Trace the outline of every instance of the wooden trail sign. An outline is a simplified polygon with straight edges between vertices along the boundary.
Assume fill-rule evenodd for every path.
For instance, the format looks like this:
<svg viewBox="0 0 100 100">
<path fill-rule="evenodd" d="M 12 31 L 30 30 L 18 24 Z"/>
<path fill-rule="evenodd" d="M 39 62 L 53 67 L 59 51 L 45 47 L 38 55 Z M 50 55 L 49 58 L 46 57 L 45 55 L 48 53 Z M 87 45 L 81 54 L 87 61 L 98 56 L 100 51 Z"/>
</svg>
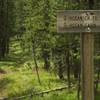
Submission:
<svg viewBox="0 0 100 100">
<path fill-rule="evenodd" d="M 75 32 L 73 33 L 77 32 L 75 33 L 80 32 L 100 32 L 100 10 L 66 10 L 68 11 L 64 10 L 66 11 L 58 11 L 57 16 L 57 32 L 63 33 L 68 32 Z"/>
<path fill-rule="evenodd" d="M 68 10 L 66 11 L 59 11 L 57 14 L 57 32 L 60 33 L 79 33 L 77 32 L 81 33 L 81 61 L 82 77 L 82 100 L 94 100 L 94 71 L 93 56 L 94 52 L 93 54 L 94 48 L 94 36 L 93 32 L 100 32 L 100 10 Z"/>
<path fill-rule="evenodd" d="M 85 33 L 81 34 L 81 66 L 82 72 L 81 70 L 82 74 L 82 100 L 94 100 L 94 67 L 93 60 L 93 56 L 94 52 L 93 54 L 94 48 L 94 37 L 93 33 Z"/>
</svg>

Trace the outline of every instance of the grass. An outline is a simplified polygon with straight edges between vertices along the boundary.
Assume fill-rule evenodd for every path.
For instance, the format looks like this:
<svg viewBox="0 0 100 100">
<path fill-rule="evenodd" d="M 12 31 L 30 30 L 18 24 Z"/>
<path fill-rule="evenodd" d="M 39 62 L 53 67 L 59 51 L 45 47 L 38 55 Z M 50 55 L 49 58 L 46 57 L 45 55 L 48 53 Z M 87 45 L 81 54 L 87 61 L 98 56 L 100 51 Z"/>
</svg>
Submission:
<svg viewBox="0 0 100 100">
<path fill-rule="evenodd" d="M 23 95 L 27 95 L 28 94 L 33 92 L 31 91 L 36 91 L 36 92 L 45 90 L 52 89 L 56 87 L 62 86 L 66 85 L 66 82 L 58 79 L 53 73 L 49 73 L 45 71 L 43 70 L 45 69 L 40 68 L 39 72 L 40 74 L 41 84 L 42 82 L 41 86 L 38 82 L 36 72 L 35 70 L 31 71 L 33 70 L 27 70 L 27 69 L 22 67 L 16 68 L 16 71 L 13 71 L 11 66 L 10 68 L 6 67 L 5 67 L 4 70 L 8 70 L 7 69 L 11 70 L 10 72 L 2 75 L 2 78 L 0 78 L 0 96 L 18 97 Z M 70 93 L 68 90 L 64 90 L 62 91 L 49 93 L 42 96 L 37 96 L 33 95 L 31 100 L 77 100 L 77 94 L 75 90 L 71 90 Z M 100 98 L 100 97 L 98 94 L 95 98 L 95 100 L 99 100 Z M 23 100 L 30 100 L 30 98 L 26 97 L 28 98 L 20 99 Z"/>
<path fill-rule="evenodd" d="M 95 100 L 100 100 L 100 92 L 99 94 L 95 96 Z"/>
<path fill-rule="evenodd" d="M 62 91 L 61 93 L 57 93 L 56 91 L 56 93 L 48 94 L 43 97 L 33 97 L 33 100 L 77 100 L 76 97 L 76 96 L 75 92 L 70 93 L 66 91 Z"/>
<path fill-rule="evenodd" d="M 23 52 L 20 47 L 18 43 L 16 41 L 16 44 L 13 44 L 11 50 L 12 48 L 12 50 L 9 56 L 5 59 L 0 62 L 0 70 L 1 70 L 5 73 L 0 73 L 0 97 L 4 96 L 5 97 L 19 97 L 24 95 L 31 94 L 33 92 L 38 92 L 46 90 L 56 88 L 54 87 L 66 86 L 67 81 L 59 80 L 57 76 L 51 72 L 48 72 L 46 71 L 42 68 L 43 64 L 40 60 L 40 62 L 38 62 L 39 68 L 39 73 L 41 82 L 41 86 L 38 81 L 34 64 L 33 60 L 27 53 L 23 54 Z M 54 92 L 39 96 L 34 95 L 31 97 L 27 97 L 20 100 L 77 100 L 77 93 L 75 89 L 73 90 L 72 88 L 69 92 L 66 88 L 66 90 L 55 92 Z M 100 98 L 99 94 L 95 96 L 95 100 L 100 100 Z M 26 64 L 29 63 L 33 70 L 29 69 L 29 66 Z M 17 49 L 13 49 L 15 48 L 15 45 Z M 10 98 L 9 100 L 14 100 Z M 12 52 L 13 51 L 15 52 Z"/>
<path fill-rule="evenodd" d="M 62 86 L 66 85 L 66 82 L 58 79 L 57 76 L 52 73 L 49 73 L 45 71 L 42 67 L 40 67 L 39 72 L 41 82 L 41 86 L 38 82 L 37 76 L 36 73 L 34 66 L 32 71 L 31 69 L 28 70 L 25 66 L 25 64 L 21 65 L 18 66 L 20 67 L 9 66 L 5 65 L 6 61 L 5 63 L 1 62 L 2 66 L 1 67 L 3 71 L 4 69 L 6 73 L 1 75 L 2 77 L 0 79 L 0 96 L 12 97 L 15 96 L 15 97 L 29 94 L 30 92 L 31 94 L 33 90 L 37 92 L 46 90 L 55 88 L 56 87 Z M 69 94 L 67 90 L 66 91 L 56 92 L 51 93 L 47 94 L 42 97 L 40 96 L 35 96 L 35 94 L 32 98 L 32 100 L 54 100 L 52 99 L 57 100 L 75 100 L 77 94 L 74 93 L 76 92 L 73 92 Z M 22 100 L 29 100 L 29 98 L 25 98 Z M 7 63 L 9 64 L 8 61 Z"/>
</svg>

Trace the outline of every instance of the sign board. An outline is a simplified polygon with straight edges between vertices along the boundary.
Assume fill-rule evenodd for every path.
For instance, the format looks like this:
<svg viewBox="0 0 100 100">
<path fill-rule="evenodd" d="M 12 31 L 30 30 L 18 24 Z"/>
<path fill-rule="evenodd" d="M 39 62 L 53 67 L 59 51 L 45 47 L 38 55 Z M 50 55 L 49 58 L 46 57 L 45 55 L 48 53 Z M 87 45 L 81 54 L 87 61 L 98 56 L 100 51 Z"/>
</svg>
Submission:
<svg viewBox="0 0 100 100">
<path fill-rule="evenodd" d="M 75 32 L 73 33 L 82 32 L 100 32 L 100 10 L 68 10 L 62 11 L 63 10 L 57 12 L 57 32 L 61 33 L 70 32 Z"/>
</svg>

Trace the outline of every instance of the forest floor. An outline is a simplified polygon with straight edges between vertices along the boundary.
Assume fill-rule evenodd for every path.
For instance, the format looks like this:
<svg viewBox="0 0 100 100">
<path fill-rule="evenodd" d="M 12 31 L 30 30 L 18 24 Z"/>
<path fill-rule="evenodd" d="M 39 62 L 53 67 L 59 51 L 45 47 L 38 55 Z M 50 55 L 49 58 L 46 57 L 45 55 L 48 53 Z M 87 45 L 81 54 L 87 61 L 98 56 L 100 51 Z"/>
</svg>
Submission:
<svg viewBox="0 0 100 100">
<path fill-rule="evenodd" d="M 52 89 L 64 86 L 67 86 L 67 82 L 64 80 L 60 80 L 57 76 L 57 75 L 52 72 L 53 71 L 48 72 L 43 69 L 43 64 L 40 60 L 40 62 L 38 62 L 39 69 L 39 73 L 41 84 L 39 84 L 35 68 L 33 59 L 27 54 L 24 55 L 19 48 L 19 52 L 17 49 L 14 53 L 11 54 L 5 59 L 1 61 L 0 62 L 0 100 L 2 96 L 3 97 L 12 97 L 6 100 L 15 100 L 16 97 L 20 97 L 29 95 L 33 95 L 32 96 L 19 99 L 17 100 L 77 100 L 77 85 L 75 88 L 71 88 L 69 91 L 68 89 L 57 91 L 52 92 L 41 95 L 35 95 L 36 93 L 48 90 L 52 90 Z M 100 100 L 100 96 L 98 94 L 95 99 L 96 100 Z M 17 48 L 18 50 L 18 47 Z"/>
<path fill-rule="evenodd" d="M 30 94 L 35 92 L 35 93 L 47 90 L 53 89 L 59 87 L 66 86 L 66 82 L 61 80 L 59 80 L 55 74 L 48 72 L 47 72 L 42 68 L 40 66 L 39 72 L 41 83 L 41 85 L 39 84 L 36 73 L 34 66 L 33 68 L 34 70 L 29 69 L 28 70 L 27 65 L 23 64 L 21 64 L 18 66 L 17 67 L 13 65 L 13 66 L 6 63 L 12 63 L 10 62 L 1 62 L 0 64 L 2 65 L 1 68 L 3 72 L 4 73 L 0 73 L 0 97 L 19 97 L 21 96 Z M 41 97 L 41 95 L 37 96 L 33 95 L 32 98 L 33 98 L 32 100 L 75 100 L 75 99 L 77 96 L 76 92 L 72 90 L 70 92 L 66 89 L 67 90 L 52 92 L 53 93 L 43 94 L 45 95 Z M 23 100 L 30 100 L 29 98 L 20 99 Z"/>
<path fill-rule="evenodd" d="M 41 85 L 39 84 L 36 73 L 34 66 L 33 68 L 34 70 L 29 69 L 26 64 L 21 64 L 18 66 L 17 67 L 13 65 L 14 66 L 12 66 L 8 64 L 8 66 L 7 67 L 7 63 L 11 63 L 12 62 L 1 62 L 0 64 L 2 65 L 1 69 L 2 69 L 4 73 L 0 73 L 0 97 L 15 97 L 26 96 L 30 94 L 33 94 L 33 96 L 29 97 L 26 97 L 22 99 L 17 99 L 20 100 L 77 100 L 77 91 L 74 87 L 74 90 L 73 88 L 69 90 L 67 89 L 61 91 L 57 91 L 49 93 L 42 95 L 34 95 L 35 92 L 36 93 L 47 90 L 49 90 L 59 87 L 65 86 L 67 85 L 66 81 L 60 80 L 59 79 L 55 74 L 48 72 L 47 72 L 41 67 L 40 67 L 39 72 L 41 83 Z M 100 100 L 100 96 L 98 95 L 95 100 Z M 9 100 L 14 100 L 12 99 L 6 99 Z M 41 66 L 43 65 L 41 64 L 38 65 Z"/>
</svg>

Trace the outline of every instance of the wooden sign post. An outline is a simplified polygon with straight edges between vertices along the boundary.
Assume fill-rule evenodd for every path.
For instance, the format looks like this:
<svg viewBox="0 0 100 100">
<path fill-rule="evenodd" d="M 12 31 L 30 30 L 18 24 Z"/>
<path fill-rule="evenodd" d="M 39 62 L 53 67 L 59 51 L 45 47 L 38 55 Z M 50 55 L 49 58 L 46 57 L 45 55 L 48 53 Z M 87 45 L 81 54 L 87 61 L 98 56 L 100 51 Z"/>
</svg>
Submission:
<svg viewBox="0 0 100 100">
<path fill-rule="evenodd" d="M 100 10 L 69 10 L 65 11 L 59 11 L 57 15 L 57 29 L 58 33 L 68 33 L 66 32 L 75 33 L 81 33 L 81 58 L 82 80 L 82 100 L 94 100 L 94 72 L 93 55 L 94 53 L 93 52 L 94 44 L 93 46 L 94 42 L 94 36 L 93 32 L 100 32 Z"/>
<path fill-rule="evenodd" d="M 84 33 L 82 34 L 81 35 L 81 62 L 82 76 L 82 100 L 94 100 L 94 74 L 93 59 L 93 51 L 94 45 L 93 47 L 94 41 L 93 35 L 94 37 L 93 33 Z"/>
</svg>

